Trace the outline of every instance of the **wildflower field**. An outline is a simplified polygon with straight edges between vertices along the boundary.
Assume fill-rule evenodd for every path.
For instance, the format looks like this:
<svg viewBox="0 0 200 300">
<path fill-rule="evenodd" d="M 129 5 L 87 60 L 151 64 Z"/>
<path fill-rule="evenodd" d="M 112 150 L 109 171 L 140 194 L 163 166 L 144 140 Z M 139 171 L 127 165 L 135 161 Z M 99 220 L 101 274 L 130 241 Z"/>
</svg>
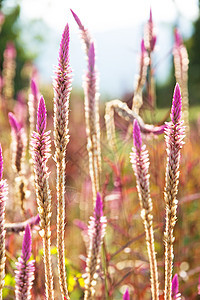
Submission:
<svg viewBox="0 0 200 300">
<path fill-rule="evenodd" d="M 105 102 L 100 100 L 98 85 L 100 75 L 95 55 L 97 46 L 93 37 L 75 12 L 71 11 L 74 20 L 80 33 L 80 45 L 86 58 L 87 66 L 83 80 L 83 95 L 73 89 L 73 76 L 70 64 L 70 24 L 66 24 L 61 37 L 57 64 L 52 85 L 47 89 L 40 89 L 39 74 L 33 66 L 28 68 L 27 86 L 15 93 L 15 80 L 18 55 L 13 41 L 8 40 L 4 49 L 0 80 L 0 283 L 0 299 L 49 299 L 146 300 L 200 299 L 200 220 L 199 216 L 200 208 L 200 125 L 198 117 L 199 106 L 189 108 L 188 83 L 188 72 L 189 60 L 187 50 L 177 27 L 174 31 L 174 42 L 173 51 L 175 85 L 167 93 L 169 106 L 164 109 L 157 109 L 156 90 L 153 57 L 157 41 L 151 9 L 150 14 L 145 26 L 141 44 L 137 78 L 131 101 L 116 99 Z M 7 18 L 1 12 L 0 19 L 2 30 Z"/>
</svg>

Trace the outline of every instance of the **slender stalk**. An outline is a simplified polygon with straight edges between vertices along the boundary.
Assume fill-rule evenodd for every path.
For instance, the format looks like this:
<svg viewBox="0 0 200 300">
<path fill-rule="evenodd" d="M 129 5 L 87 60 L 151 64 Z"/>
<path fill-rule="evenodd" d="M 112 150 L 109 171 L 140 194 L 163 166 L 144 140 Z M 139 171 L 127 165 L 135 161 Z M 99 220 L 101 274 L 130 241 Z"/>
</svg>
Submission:
<svg viewBox="0 0 200 300">
<path fill-rule="evenodd" d="M 44 261 L 45 271 L 45 284 L 46 298 L 50 300 L 54 299 L 53 279 L 51 258 L 50 247 L 50 240 L 51 232 L 50 228 L 51 208 L 51 198 L 48 180 L 49 174 L 48 169 L 46 165 L 47 161 L 50 156 L 50 135 L 49 137 L 50 132 L 45 132 L 46 128 L 46 113 L 45 102 L 42 96 L 39 103 L 37 121 L 37 132 L 34 131 L 32 135 L 31 144 L 33 157 L 33 161 L 35 176 L 35 182 L 38 210 L 40 218 L 40 235 L 43 240 Z"/>
<path fill-rule="evenodd" d="M 88 255 L 86 263 L 87 267 L 86 265 L 87 278 L 85 282 L 85 291 L 84 300 L 89 300 L 94 299 L 96 281 L 98 277 L 97 272 L 98 269 L 100 264 L 100 255 L 101 245 L 103 241 L 103 238 L 105 234 L 106 223 L 106 219 L 103 215 L 103 207 L 101 197 L 99 193 L 97 193 L 96 201 L 96 205 L 94 211 L 94 215 L 91 219 L 89 223 L 89 227 L 88 230 L 90 242 L 89 246 Z"/>
<path fill-rule="evenodd" d="M 165 177 L 165 184 L 164 197 L 166 208 L 166 221 L 164 237 L 165 247 L 165 287 L 164 294 L 165 300 L 171 300 L 172 281 L 173 259 L 174 256 L 173 251 L 173 247 L 174 239 L 173 232 L 174 228 L 177 218 L 176 214 L 178 201 L 177 201 L 176 197 L 178 190 L 179 175 L 180 155 L 180 150 L 183 145 L 184 131 L 184 127 L 181 121 L 181 108 L 182 106 L 180 89 L 177 83 L 174 92 L 171 113 L 171 122 L 167 124 L 165 131 L 165 135 L 167 156 L 167 161 Z"/>
<path fill-rule="evenodd" d="M 98 88 L 98 78 L 96 69 L 95 64 L 95 53 L 94 44 L 92 40 L 88 30 L 84 27 L 77 15 L 71 10 L 73 16 L 79 27 L 81 33 L 81 37 L 84 43 L 88 62 L 88 70 L 86 74 L 84 83 L 85 105 L 85 113 L 86 127 L 87 143 L 87 147 L 89 159 L 89 171 L 92 184 L 93 198 L 93 207 L 95 207 L 96 201 L 96 196 L 99 191 L 100 185 L 101 163 L 101 155 L 100 134 L 99 111 L 99 93 L 97 92 Z"/>
<path fill-rule="evenodd" d="M 142 141 L 141 137 L 140 128 L 136 120 L 134 122 L 133 132 L 134 146 L 133 151 L 131 154 L 131 161 L 136 178 L 137 184 L 137 189 L 140 202 L 141 209 L 141 215 L 144 225 L 146 237 L 147 249 L 149 258 L 150 268 L 151 283 L 152 299 L 157 300 L 159 299 L 159 289 L 158 274 L 156 256 L 155 248 L 154 243 L 153 218 L 152 211 L 152 200 L 150 196 L 149 179 L 150 175 L 149 174 L 149 155 L 145 145 L 142 146 Z"/>
<path fill-rule="evenodd" d="M 5 207 L 7 198 L 8 190 L 8 186 L 6 180 L 4 180 L 2 179 L 3 175 L 3 164 L 2 149 L 0 144 L 0 300 L 2 300 L 2 290 L 4 285 L 5 269 L 5 263 L 6 259 L 5 254 Z"/>
<path fill-rule="evenodd" d="M 55 159 L 57 170 L 57 182 L 56 186 L 57 192 L 57 237 L 58 259 L 58 267 L 59 279 L 60 287 L 63 300 L 65 296 L 65 298 L 69 299 L 68 291 L 67 286 L 67 281 L 65 267 L 65 246 L 64 237 L 65 215 L 65 162 L 65 156 L 67 145 L 69 141 L 68 128 L 69 100 L 71 89 L 71 70 L 69 66 L 69 28 L 67 24 L 63 32 L 62 39 L 60 45 L 60 49 L 58 61 L 58 65 L 56 73 L 56 77 L 54 83 L 54 133 L 55 155 Z"/>
<path fill-rule="evenodd" d="M 18 262 L 16 264 L 17 269 L 15 272 L 15 278 L 16 282 L 15 291 L 16 300 L 30 300 L 31 298 L 31 289 L 33 284 L 35 267 L 34 265 L 35 261 L 34 260 L 28 261 L 30 259 L 31 253 L 31 243 L 32 245 L 31 236 L 31 232 L 29 224 L 26 225 L 22 248 L 22 253 L 21 257 L 18 258 Z"/>
</svg>

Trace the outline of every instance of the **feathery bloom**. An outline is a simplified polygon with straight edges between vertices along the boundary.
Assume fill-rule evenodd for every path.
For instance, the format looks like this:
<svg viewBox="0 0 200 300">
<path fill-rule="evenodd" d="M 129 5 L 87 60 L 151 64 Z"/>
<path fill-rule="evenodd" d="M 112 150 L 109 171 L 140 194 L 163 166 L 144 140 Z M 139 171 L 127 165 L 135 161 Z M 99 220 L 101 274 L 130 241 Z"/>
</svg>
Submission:
<svg viewBox="0 0 200 300">
<path fill-rule="evenodd" d="M 23 240 L 22 249 L 22 253 L 21 257 L 18 258 L 18 262 L 16 264 L 17 269 L 15 272 L 15 281 L 16 279 L 15 293 L 16 299 L 19 300 L 31 299 L 31 289 L 33 284 L 35 267 L 34 265 L 35 261 L 34 260 L 28 261 L 30 259 L 31 255 L 32 248 L 31 231 L 29 224 L 27 224 Z"/>
<path fill-rule="evenodd" d="M 25 188 L 26 190 L 26 181 L 24 175 L 24 162 L 26 143 L 26 135 L 21 123 L 17 120 L 14 114 L 10 112 L 8 115 L 11 128 L 12 136 L 12 166 L 16 174 L 15 180 L 16 188 L 17 192 L 18 190 L 17 196 L 19 199 L 21 206 L 22 213 L 25 215 L 25 211 L 24 204 L 26 197 Z"/>
<path fill-rule="evenodd" d="M 30 133 L 31 135 L 33 131 L 36 130 L 37 114 L 38 105 L 40 97 L 40 96 L 37 85 L 34 79 L 32 79 L 30 85 L 30 91 L 28 101 L 29 114 L 30 126 Z"/>
<path fill-rule="evenodd" d="M 156 256 L 154 244 L 153 220 L 152 209 L 152 202 L 150 194 L 149 179 L 150 175 L 149 174 L 149 155 L 145 145 L 142 146 L 142 141 L 140 129 L 138 122 L 134 119 L 133 132 L 133 138 L 134 146 L 130 155 L 132 166 L 136 177 L 137 187 L 138 194 L 141 208 L 141 217 L 143 221 L 145 229 L 147 247 L 150 265 L 151 283 L 152 299 L 157 300 L 159 299 L 159 291 L 158 276 Z"/>
<path fill-rule="evenodd" d="M 26 139 L 24 129 L 21 125 L 17 120 L 14 114 L 10 112 L 8 115 L 11 128 L 12 132 L 12 139 L 13 145 L 12 149 L 13 157 L 13 167 L 18 175 L 19 174 L 22 172 L 23 172 L 23 162 L 25 153 Z"/>
<path fill-rule="evenodd" d="M 181 294 L 179 292 L 179 285 L 178 278 L 178 274 L 175 274 L 172 280 L 172 299 L 175 300 L 181 300 Z"/>
<path fill-rule="evenodd" d="M 5 269 L 5 259 L 6 261 L 5 252 L 5 207 L 7 198 L 8 190 L 8 186 L 6 180 L 3 180 L 3 162 L 2 149 L 0 144 L 0 299 L 2 299 L 2 290 L 4 285 Z"/>
<path fill-rule="evenodd" d="M 92 42 L 92 40 L 89 32 L 83 25 L 78 16 L 74 13 L 72 9 L 71 8 L 71 12 L 81 32 L 81 37 L 84 42 L 85 46 L 86 53 L 88 56 L 89 49 Z"/>
<path fill-rule="evenodd" d="M 94 45 L 95 44 L 91 43 L 88 54 L 88 70 L 85 79 L 84 89 L 85 99 L 85 115 L 86 125 L 87 143 L 87 147 L 89 159 L 89 170 L 92 183 L 93 197 L 93 202 L 95 207 L 96 195 L 99 190 L 99 185 L 101 166 L 100 142 L 100 137 L 99 114 L 99 96 L 97 92 L 97 78 L 95 68 L 95 54 Z"/>
<path fill-rule="evenodd" d="M 130 300 L 130 297 L 128 289 L 127 288 L 123 296 L 123 300 Z"/>
<path fill-rule="evenodd" d="M 50 229 L 51 207 L 51 198 L 48 180 L 49 176 L 48 168 L 46 164 L 50 155 L 50 131 L 45 132 L 46 128 L 46 109 L 45 105 L 44 98 L 41 96 L 38 108 L 37 119 L 37 132 L 34 131 L 32 134 L 31 144 L 32 150 L 33 163 L 35 175 L 35 182 L 38 210 L 40 218 L 40 234 L 43 240 L 44 257 L 45 273 L 45 279 L 46 295 L 47 299 L 54 299 L 54 297 L 52 267 L 50 249 L 50 239 L 51 233 Z"/>
<path fill-rule="evenodd" d="M 182 105 L 180 88 L 177 82 L 175 87 L 172 104 L 171 113 L 171 122 L 167 123 L 165 130 L 165 137 L 167 157 L 167 161 L 165 177 L 165 182 L 164 197 L 166 208 L 166 224 L 164 236 L 165 246 L 165 300 L 171 300 L 172 273 L 173 265 L 173 243 L 174 241 L 173 232 L 177 217 L 176 218 L 176 213 L 178 201 L 177 201 L 176 197 L 178 190 L 179 175 L 180 155 L 180 151 L 183 145 L 183 139 L 185 135 L 185 132 L 183 124 L 181 120 L 181 109 Z"/>
<path fill-rule="evenodd" d="M 88 229 L 89 239 L 90 240 L 89 245 L 88 255 L 86 263 L 86 268 L 87 278 L 85 281 L 85 291 L 84 300 L 94 299 L 93 298 L 95 291 L 95 287 L 97 276 L 98 278 L 97 273 L 100 263 L 100 253 L 102 241 L 105 234 L 106 224 L 106 218 L 103 214 L 103 205 L 100 194 L 98 192 L 97 194 L 96 201 L 96 205 L 94 209 L 94 213 L 93 217 L 90 217 L 89 225 Z"/>
<path fill-rule="evenodd" d="M 65 296 L 69 300 L 67 285 L 65 266 L 65 255 L 64 238 L 64 234 L 65 206 L 65 201 L 64 197 L 65 189 L 65 158 L 66 148 L 69 141 L 68 128 L 69 100 L 71 89 L 72 78 L 71 69 L 69 63 L 69 28 L 67 24 L 64 30 L 61 41 L 60 46 L 57 70 L 56 71 L 56 76 L 54 80 L 54 133 L 55 155 L 55 159 L 57 170 L 57 237 L 58 259 L 58 265 L 59 281 L 63 300 Z"/>
<path fill-rule="evenodd" d="M 99 112 L 99 102 L 98 83 L 98 79 L 97 72 L 95 68 L 95 51 L 94 44 L 87 29 L 85 29 L 77 15 L 71 10 L 73 16 L 78 25 L 81 32 L 81 37 L 85 45 L 88 63 L 88 69 L 85 78 L 84 83 L 85 105 L 86 133 L 87 135 L 87 147 L 89 159 L 89 171 L 91 179 L 92 184 L 93 196 L 93 203 L 95 207 L 96 195 L 99 190 L 99 185 L 101 169 L 101 154 L 100 135 Z"/>
<path fill-rule="evenodd" d="M 154 50 L 156 42 L 156 36 L 154 32 L 154 25 L 153 23 L 152 12 L 150 8 L 150 14 L 148 22 L 145 27 L 144 37 L 144 41 L 145 49 L 146 47 L 147 51 L 152 52 Z"/>
</svg>

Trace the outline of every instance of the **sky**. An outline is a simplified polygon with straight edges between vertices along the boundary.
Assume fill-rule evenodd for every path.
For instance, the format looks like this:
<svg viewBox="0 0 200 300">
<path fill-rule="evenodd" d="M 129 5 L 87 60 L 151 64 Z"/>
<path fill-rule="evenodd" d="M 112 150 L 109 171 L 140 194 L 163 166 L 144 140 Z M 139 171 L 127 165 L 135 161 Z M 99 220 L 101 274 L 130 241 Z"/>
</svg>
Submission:
<svg viewBox="0 0 200 300">
<path fill-rule="evenodd" d="M 66 23 L 69 24 L 71 40 L 70 53 L 70 58 L 74 75 L 73 85 L 77 86 L 81 86 L 86 66 L 84 53 L 81 47 L 79 31 L 70 11 L 70 7 L 77 14 L 86 28 L 88 28 L 96 43 L 97 63 L 100 76 L 100 92 L 114 97 L 133 90 L 134 84 L 134 79 L 138 69 L 137 65 L 141 40 L 143 33 L 144 24 L 148 20 L 150 6 L 152 10 L 158 40 L 156 49 L 155 60 L 157 78 L 162 82 L 167 78 L 170 69 L 171 57 L 167 54 L 171 51 L 173 42 L 172 29 L 173 24 L 178 24 L 181 32 L 185 38 L 189 37 L 192 32 L 192 22 L 198 17 L 198 0 L 105 0 L 98 1 L 90 0 L 18 0 L 21 6 L 21 20 L 41 19 L 46 23 L 49 28 L 48 32 L 45 37 L 45 44 L 36 62 L 41 74 L 47 81 L 52 79 L 52 74 L 53 66 L 57 64 L 57 60 L 60 38 Z M 13 0 L 9 0 L 9 6 L 17 2 Z M 31 31 L 28 27 L 27 32 L 31 37 Z"/>
<path fill-rule="evenodd" d="M 95 32 L 100 31 L 104 31 L 113 29 L 130 27 L 141 22 L 144 22 L 148 18 L 150 5 L 153 12 L 154 18 L 156 22 L 173 22 L 177 16 L 177 10 L 184 17 L 186 21 L 196 19 L 198 12 L 198 0 L 154 0 L 150 1 L 146 0 L 125 0 L 121 1 L 113 0 L 100 0 L 102 1 L 87 0 L 21 0 L 23 14 L 27 17 L 33 18 L 37 17 L 42 19 L 53 28 L 57 28 L 59 31 L 62 30 L 67 22 L 71 22 L 72 17 L 69 10 L 72 9 L 78 14 L 80 18 L 85 20 L 86 25 Z M 75 28 L 75 26 L 72 21 L 72 27 Z"/>
</svg>

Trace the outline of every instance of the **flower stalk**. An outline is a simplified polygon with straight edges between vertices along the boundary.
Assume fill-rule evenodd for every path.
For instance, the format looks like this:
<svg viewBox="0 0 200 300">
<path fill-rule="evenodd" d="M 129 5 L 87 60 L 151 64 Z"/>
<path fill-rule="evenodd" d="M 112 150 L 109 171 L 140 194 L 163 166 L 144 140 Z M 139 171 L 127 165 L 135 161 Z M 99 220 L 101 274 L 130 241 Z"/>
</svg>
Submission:
<svg viewBox="0 0 200 300">
<path fill-rule="evenodd" d="M 88 65 L 88 69 L 85 78 L 84 86 L 85 104 L 85 116 L 86 126 L 87 144 L 87 148 L 89 160 L 89 171 L 92 184 L 93 198 L 93 207 L 95 207 L 96 201 L 96 196 L 99 191 L 100 184 L 101 166 L 101 155 L 100 134 L 99 111 L 99 102 L 98 83 L 98 79 L 97 72 L 95 66 L 95 49 L 94 44 L 87 29 L 85 29 L 77 15 L 71 10 L 74 18 L 78 25 L 81 32 L 81 37 L 85 45 L 85 50 L 87 57 Z"/>
<path fill-rule="evenodd" d="M 5 254 L 5 207 L 7 199 L 8 190 L 8 186 L 6 180 L 3 180 L 3 162 L 2 149 L 0 144 L 0 300 L 2 300 L 2 290 L 4 285 L 5 269 L 5 263 L 6 259 Z"/>
<path fill-rule="evenodd" d="M 53 281 L 52 266 L 50 248 L 51 244 L 50 242 L 51 232 L 50 228 L 51 208 L 51 198 L 48 179 L 49 175 L 47 164 L 48 159 L 50 156 L 50 131 L 45 132 L 46 128 L 46 110 L 45 103 L 43 97 L 41 97 L 38 108 L 37 121 L 36 131 L 33 132 L 31 140 L 32 153 L 35 178 L 36 197 L 37 197 L 38 210 L 40 218 L 40 235 L 43 241 L 44 260 L 45 272 L 45 283 L 46 299 L 50 300 L 54 299 Z"/>
<path fill-rule="evenodd" d="M 100 253 L 101 247 L 105 233 L 106 225 L 106 217 L 103 216 L 103 205 L 100 194 L 98 192 L 97 194 L 96 201 L 96 205 L 94 211 L 94 216 L 90 218 L 88 230 L 89 238 L 89 247 L 87 259 L 86 264 L 86 269 L 87 277 L 85 281 L 85 291 L 84 300 L 89 300 L 94 299 L 96 281 L 98 277 L 97 273 L 100 263 Z"/>
<path fill-rule="evenodd" d="M 64 237 L 65 215 L 65 166 L 66 162 L 65 159 L 67 146 L 69 141 L 68 128 L 69 100 L 71 89 L 71 84 L 72 80 L 71 69 L 69 65 L 69 28 L 67 24 L 64 30 L 61 41 L 58 61 L 58 65 L 56 73 L 56 77 L 54 81 L 54 133 L 55 155 L 55 159 L 57 170 L 57 237 L 58 259 L 58 268 L 60 287 L 63 299 L 65 297 L 69 300 L 65 267 L 65 246 Z"/>
<path fill-rule="evenodd" d="M 15 175 L 15 180 L 16 188 L 18 191 L 17 196 L 20 203 L 21 210 L 24 216 L 26 215 L 24 204 L 26 199 L 26 181 L 24 175 L 24 161 L 26 145 L 26 137 L 24 129 L 21 124 L 17 120 L 14 114 L 10 112 L 8 115 L 11 128 L 12 136 L 12 166 L 16 176 Z"/>
<path fill-rule="evenodd" d="M 35 261 L 34 260 L 28 261 L 30 259 L 32 247 L 31 234 L 31 230 L 29 224 L 26 225 L 22 248 L 22 253 L 21 257 L 18 258 L 18 262 L 16 264 L 17 269 L 15 272 L 15 278 L 16 282 L 15 291 L 16 300 L 22 300 L 31 299 L 31 289 L 33 284 L 35 267 L 34 265 Z"/>
<path fill-rule="evenodd" d="M 166 222 L 164 235 L 165 251 L 165 287 L 164 294 L 165 300 L 171 300 L 172 281 L 173 259 L 174 256 L 173 251 L 174 236 L 173 235 L 174 228 L 177 218 L 176 214 L 178 201 L 176 197 L 178 191 L 179 175 L 180 155 L 180 151 L 183 145 L 183 139 L 185 135 L 185 132 L 183 124 L 181 120 L 181 109 L 182 107 L 180 87 L 179 87 L 178 82 L 175 87 L 173 98 L 171 113 L 171 122 L 168 123 L 165 129 L 165 137 L 167 156 L 167 160 L 165 178 L 165 184 L 164 195 L 166 214 Z"/>
<path fill-rule="evenodd" d="M 134 146 L 130 155 L 132 166 L 136 177 L 137 187 L 138 194 L 141 208 L 141 218 L 142 218 L 145 230 L 146 238 L 147 249 L 149 258 L 150 268 L 150 276 L 151 284 L 152 300 L 159 300 L 159 289 L 158 274 L 156 256 L 155 248 L 154 243 L 153 218 L 152 211 L 152 200 L 150 195 L 149 178 L 150 177 L 149 172 L 149 155 L 145 145 L 142 146 L 142 141 L 140 129 L 138 122 L 135 119 L 133 127 L 133 134 Z"/>
</svg>

